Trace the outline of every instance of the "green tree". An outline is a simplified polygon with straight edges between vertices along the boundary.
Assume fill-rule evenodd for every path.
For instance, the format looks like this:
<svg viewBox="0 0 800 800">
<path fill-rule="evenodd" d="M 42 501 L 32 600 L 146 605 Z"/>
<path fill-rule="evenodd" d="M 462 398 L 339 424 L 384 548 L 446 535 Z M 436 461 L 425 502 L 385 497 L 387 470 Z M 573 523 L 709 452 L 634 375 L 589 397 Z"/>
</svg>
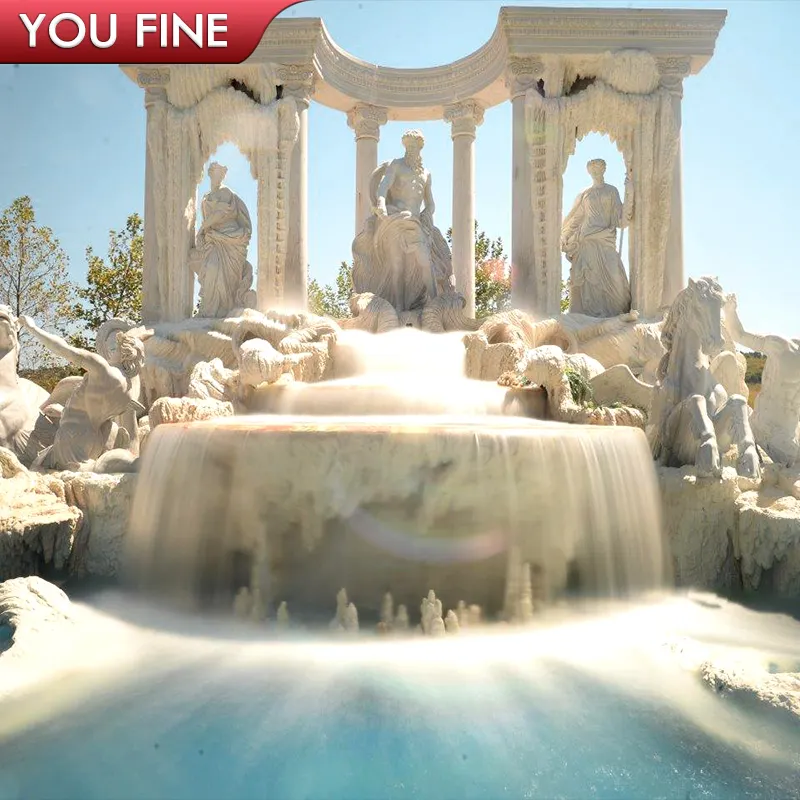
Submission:
<svg viewBox="0 0 800 800">
<path fill-rule="evenodd" d="M 481 319 L 510 308 L 511 283 L 510 278 L 510 268 L 501 238 L 491 239 L 485 232 L 480 231 L 476 220 L 475 225 L 475 292 L 476 318 Z M 452 246 L 452 227 L 446 233 L 447 242 Z"/>
<path fill-rule="evenodd" d="M 338 319 L 351 317 L 349 302 L 352 286 L 352 265 L 342 260 L 338 270 L 334 285 L 321 286 L 316 279 L 310 279 L 308 286 L 308 298 L 309 310 L 313 313 Z"/>
<path fill-rule="evenodd" d="M 0 215 L 0 304 L 8 305 L 16 316 L 29 315 L 46 328 L 65 335 L 73 316 L 74 287 L 68 277 L 68 259 L 58 240 L 50 228 L 38 225 L 31 198 L 26 195 L 16 198 Z M 52 365 L 58 361 L 49 352 L 23 332 L 21 336 L 21 366 L 28 367 Z"/>
<path fill-rule="evenodd" d="M 96 332 L 101 324 L 111 318 L 122 317 L 134 322 L 141 321 L 143 251 L 144 247 L 142 219 L 136 212 L 128 217 L 123 231 L 110 230 L 108 252 L 106 259 L 94 253 L 92 247 L 86 248 L 86 257 L 88 265 L 87 286 L 76 291 L 81 301 L 74 306 L 75 317 L 84 325 L 83 330 L 71 338 L 77 346 L 93 347 Z"/>
<path fill-rule="evenodd" d="M 561 292 L 560 309 L 561 313 L 568 313 L 570 301 L 569 296 L 569 285 L 568 281 L 561 281 Z"/>
</svg>

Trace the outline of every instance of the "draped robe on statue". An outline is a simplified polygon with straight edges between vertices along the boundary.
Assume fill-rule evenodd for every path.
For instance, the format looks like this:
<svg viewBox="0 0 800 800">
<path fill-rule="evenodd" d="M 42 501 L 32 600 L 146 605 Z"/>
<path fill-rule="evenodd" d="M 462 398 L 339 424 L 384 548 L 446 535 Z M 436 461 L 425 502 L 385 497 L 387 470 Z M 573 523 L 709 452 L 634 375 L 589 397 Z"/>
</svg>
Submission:
<svg viewBox="0 0 800 800">
<path fill-rule="evenodd" d="M 252 226 L 249 213 L 243 201 L 227 187 L 223 186 L 205 195 L 202 202 L 204 229 L 198 234 L 195 247 L 190 258 L 191 267 L 197 275 L 200 286 L 199 317 L 222 317 L 234 310 L 252 306 L 255 298 L 251 288 L 253 276 L 252 267 L 247 260 L 247 251 L 252 232 Z"/>
<path fill-rule="evenodd" d="M 440 294 L 454 291 L 451 255 L 446 240 L 434 225 L 430 214 L 424 208 L 418 219 L 407 211 L 401 211 L 388 204 L 385 218 L 374 214 L 368 220 L 364 229 L 353 242 L 353 285 L 356 293 L 370 292 L 388 301 L 399 312 L 421 309 L 430 300 Z M 377 189 L 389 163 L 384 163 L 376 170 L 370 182 L 370 197 L 373 208 L 377 203 Z"/>
<path fill-rule="evenodd" d="M 570 274 L 570 312 L 599 317 L 611 317 L 630 311 L 631 305 L 630 285 L 617 249 L 617 230 L 623 218 L 623 205 L 616 187 L 608 184 L 590 187 L 580 194 L 562 227 L 562 239 L 565 253 L 572 264 Z"/>
</svg>

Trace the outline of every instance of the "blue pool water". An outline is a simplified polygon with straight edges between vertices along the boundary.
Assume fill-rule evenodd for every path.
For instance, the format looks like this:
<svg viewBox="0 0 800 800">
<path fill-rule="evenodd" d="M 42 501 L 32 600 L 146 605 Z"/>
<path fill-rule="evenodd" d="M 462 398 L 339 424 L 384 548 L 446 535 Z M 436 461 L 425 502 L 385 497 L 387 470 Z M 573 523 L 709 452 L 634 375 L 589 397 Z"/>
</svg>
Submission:
<svg viewBox="0 0 800 800">
<path fill-rule="evenodd" d="M 538 657 L 534 663 L 524 651 L 515 662 L 474 668 L 443 641 L 439 657 L 429 647 L 424 660 L 399 665 L 358 655 L 358 642 L 331 666 L 329 654 L 285 645 L 279 657 L 229 640 L 209 654 L 194 654 L 188 640 L 184 656 L 110 684 L 101 683 L 80 706 L 0 742 L 0 798 L 11 800 L 181 800 L 245 800 L 333 800 L 517 798 L 676 798 L 798 798 L 800 767 L 800 732 L 737 707 L 688 681 L 679 692 L 697 692 L 703 716 L 719 715 L 721 727 L 749 733 L 745 743 L 729 742 L 699 726 L 660 692 L 633 693 L 556 659 Z M 770 760 L 765 743 L 780 738 L 782 756 Z"/>
</svg>

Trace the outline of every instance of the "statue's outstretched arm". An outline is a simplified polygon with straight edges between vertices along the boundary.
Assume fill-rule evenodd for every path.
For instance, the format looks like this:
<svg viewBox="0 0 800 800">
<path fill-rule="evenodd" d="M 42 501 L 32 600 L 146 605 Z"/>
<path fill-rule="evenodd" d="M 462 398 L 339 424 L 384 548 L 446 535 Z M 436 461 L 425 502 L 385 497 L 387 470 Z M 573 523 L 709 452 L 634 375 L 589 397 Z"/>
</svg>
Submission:
<svg viewBox="0 0 800 800">
<path fill-rule="evenodd" d="M 27 329 L 31 334 L 35 338 L 49 350 L 56 355 L 69 361 L 76 366 L 88 370 L 93 367 L 106 365 L 105 360 L 97 354 L 69 345 L 63 338 L 39 328 L 29 316 L 21 316 L 19 320 L 22 327 Z"/>
<path fill-rule="evenodd" d="M 758 352 L 762 352 L 766 355 L 782 353 L 793 348 L 793 344 L 788 339 L 775 335 L 762 335 L 745 331 L 738 314 L 736 296 L 732 294 L 727 296 L 724 307 L 725 325 L 731 337 L 735 342 Z"/>
<path fill-rule="evenodd" d="M 756 351 L 764 352 L 766 343 L 766 337 L 750 333 L 745 330 L 738 315 L 736 295 L 731 294 L 726 297 L 724 308 L 724 315 L 725 325 L 732 339 L 737 343 Z"/>
</svg>

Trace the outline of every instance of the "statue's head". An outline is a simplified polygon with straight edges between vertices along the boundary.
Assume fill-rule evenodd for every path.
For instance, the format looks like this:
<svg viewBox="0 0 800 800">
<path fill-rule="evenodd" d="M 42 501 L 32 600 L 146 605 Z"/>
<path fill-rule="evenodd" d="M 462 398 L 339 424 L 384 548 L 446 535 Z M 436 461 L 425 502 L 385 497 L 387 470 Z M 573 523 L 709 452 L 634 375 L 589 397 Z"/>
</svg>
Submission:
<svg viewBox="0 0 800 800">
<path fill-rule="evenodd" d="M 587 164 L 587 170 L 590 176 L 594 179 L 603 179 L 606 169 L 606 162 L 602 159 L 592 159 Z"/>
<path fill-rule="evenodd" d="M 9 306 L 4 305 L 0 305 L 0 354 L 6 353 L 10 351 L 18 349 L 18 335 L 16 318 Z"/>
<path fill-rule="evenodd" d="M 425 143 L 424 137 L 421 131 L 414 129 L 406 131 L 402 138 L 402 143 L 406 151 L 416 154 L 419 154 Z"/>
<path fill-rule="evenodd" d="M 695 332 L 699 338 L 703 350 L 706 354 L 715 355 L 725 347 L 722 325 L 722 312 L 725 296 L 719 283 L 715 278 L 706 276 L 695 280 L 689 279 L 687 285 L 675 298 L 662 328 L 662 341 L 668 352 L 671 351 L 679 334 L 685 329 Z"/>
<path fill-rule="evenodd" d="M 143 342 L 137 337 L 127 332 L 119 331 L 116 335 L 116 347 L 114 353 L 114 359 L 117 365 L 126 376 L 131 377 L 139 373 L 144 363 L 145 355 Z"/>
<path fill-rule="evenodd" d="M 211 181 L 212 185 L 219 186 L 224 179 L 227 173 L 227 168 L 217 162 L 212 162 L 208 169 L 208 175 Z"/>
</svg>

